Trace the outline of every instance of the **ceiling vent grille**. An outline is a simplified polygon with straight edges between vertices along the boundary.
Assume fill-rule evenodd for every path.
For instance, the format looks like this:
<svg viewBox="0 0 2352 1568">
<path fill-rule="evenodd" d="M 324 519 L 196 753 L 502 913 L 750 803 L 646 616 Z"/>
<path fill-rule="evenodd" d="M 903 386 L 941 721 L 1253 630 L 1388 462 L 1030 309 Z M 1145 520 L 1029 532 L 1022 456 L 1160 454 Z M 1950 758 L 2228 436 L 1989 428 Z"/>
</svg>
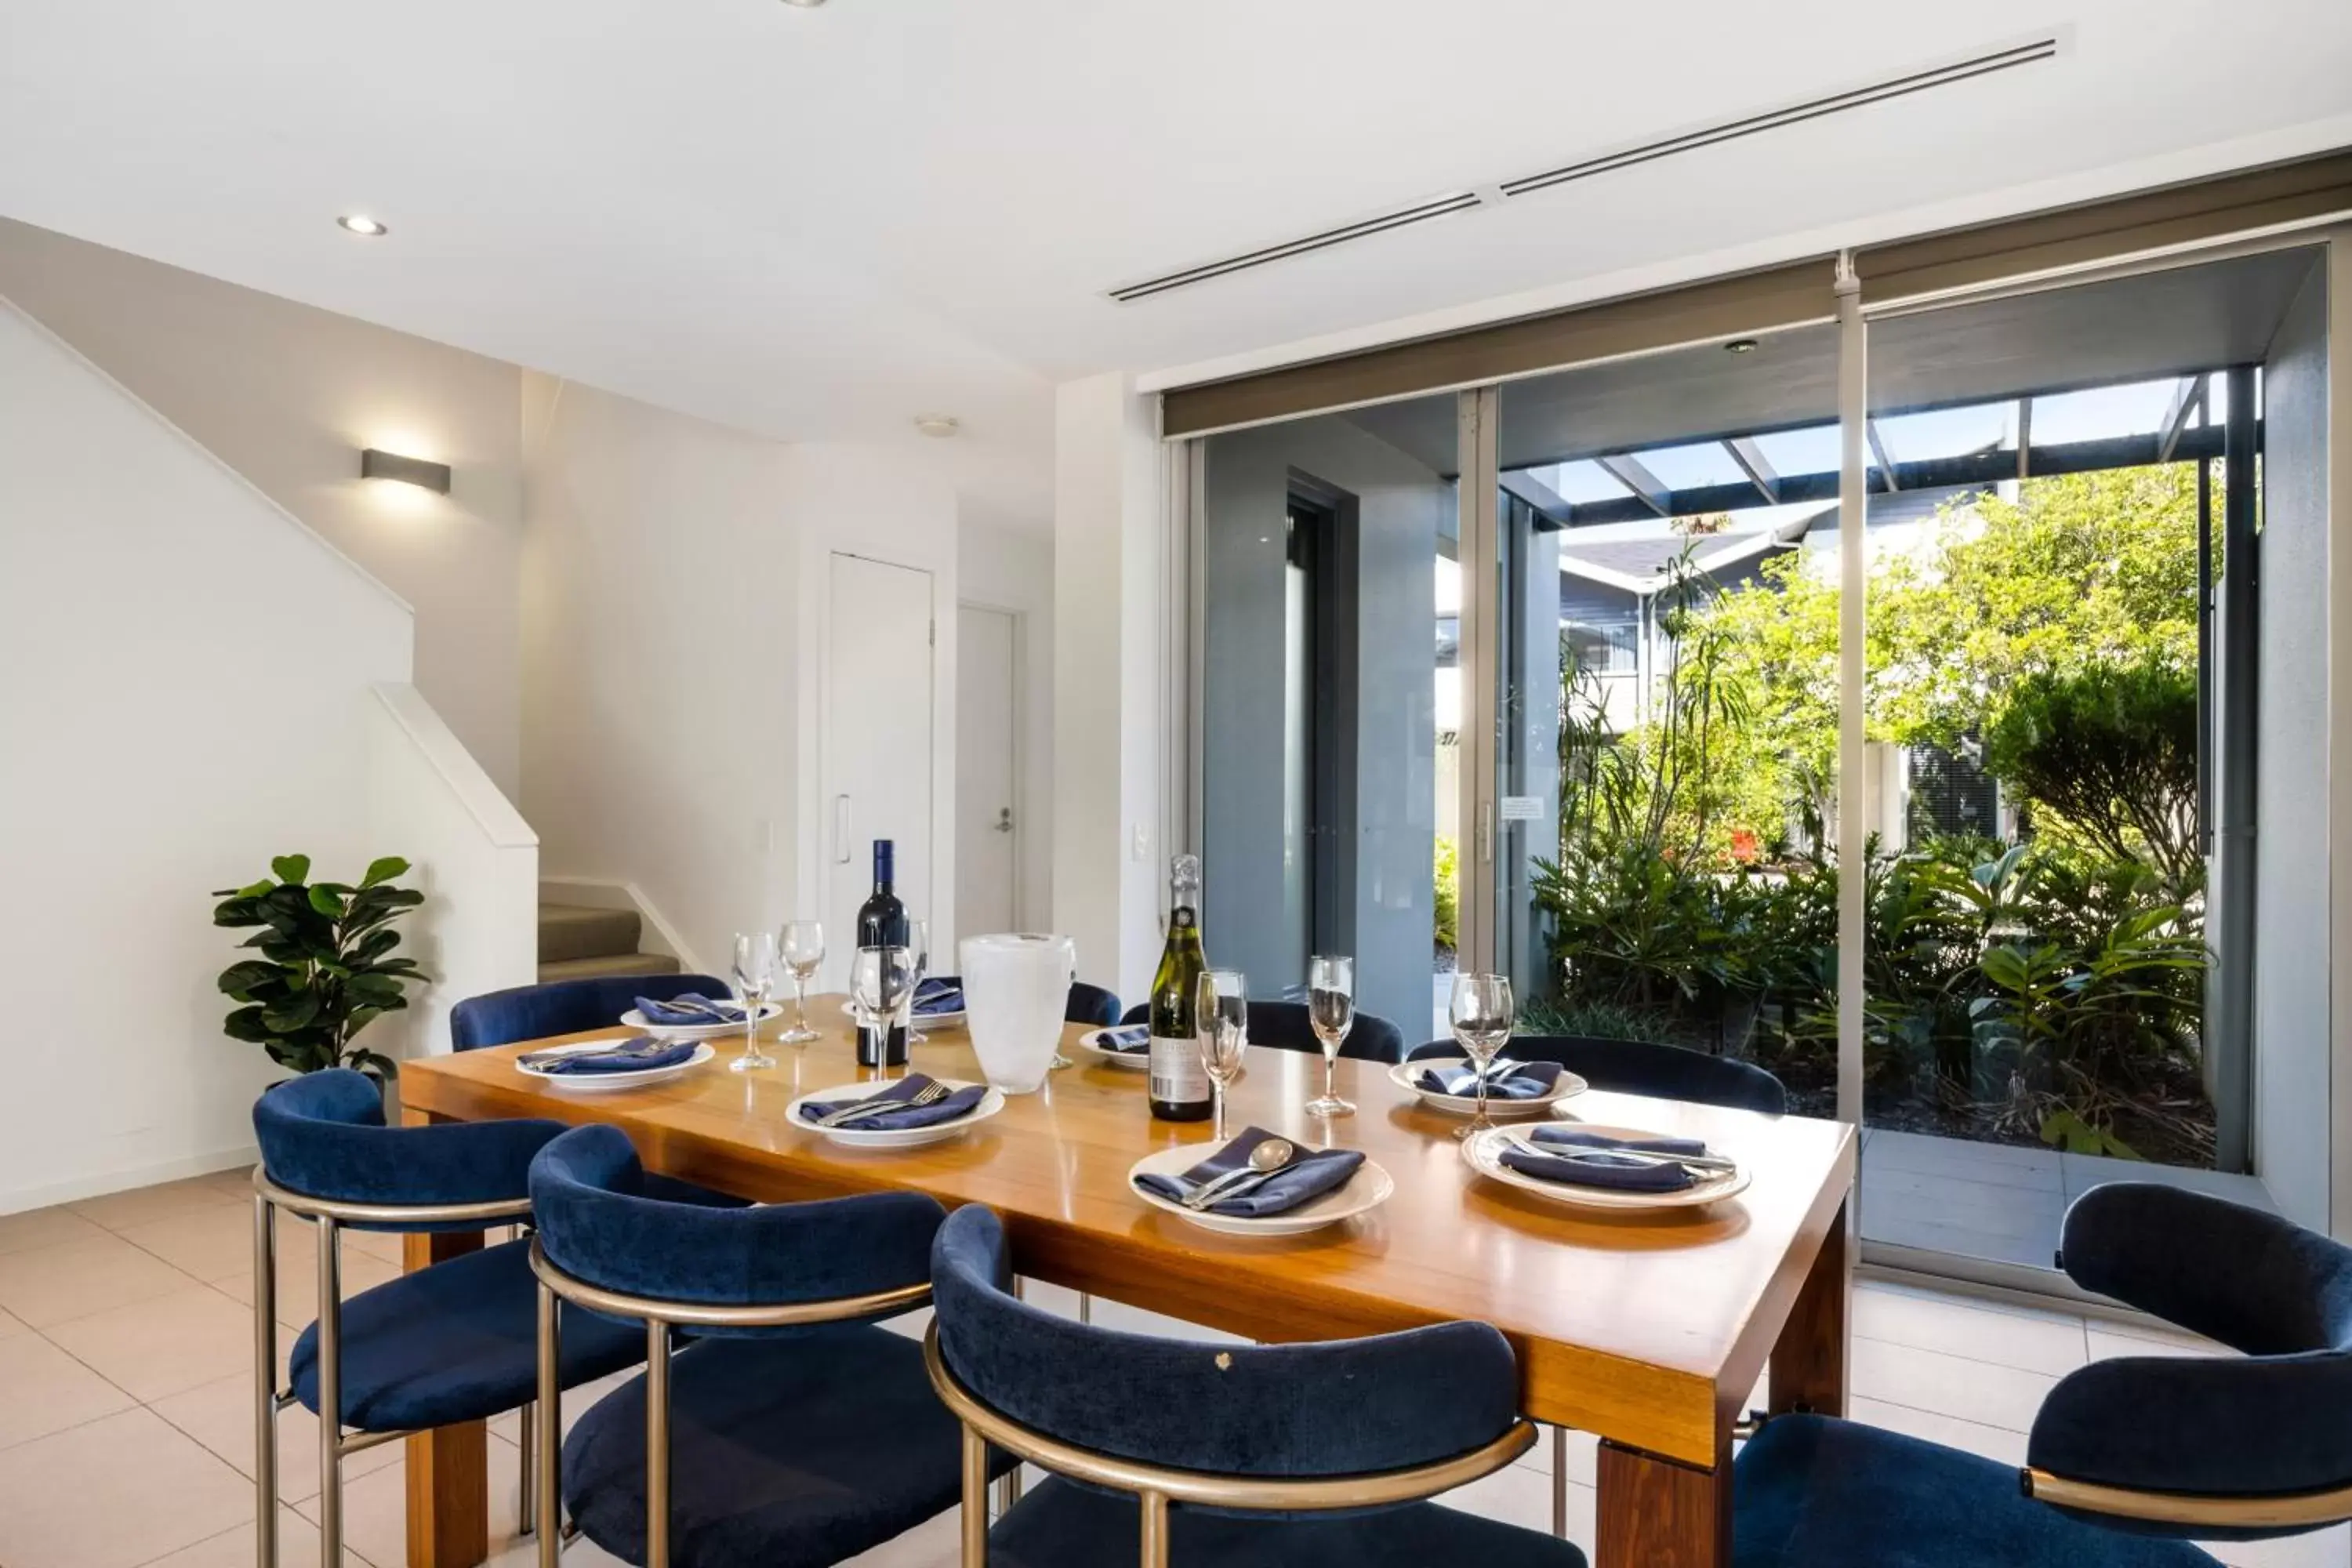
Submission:
<svg viewBox="0 0 2352 1568">
<path fill-rule="evenodd" d="M 1566 184 L 2056 58 L 2062 51 L 2062 39 L 2053 35 L 1764 112 L 1720 122 L 1480 189 L 1456 192 L 1358 222 L 1108 289 L 1108 299 L 1129 303 L 1456 213 L 1557 187 Z"/>
</svg>

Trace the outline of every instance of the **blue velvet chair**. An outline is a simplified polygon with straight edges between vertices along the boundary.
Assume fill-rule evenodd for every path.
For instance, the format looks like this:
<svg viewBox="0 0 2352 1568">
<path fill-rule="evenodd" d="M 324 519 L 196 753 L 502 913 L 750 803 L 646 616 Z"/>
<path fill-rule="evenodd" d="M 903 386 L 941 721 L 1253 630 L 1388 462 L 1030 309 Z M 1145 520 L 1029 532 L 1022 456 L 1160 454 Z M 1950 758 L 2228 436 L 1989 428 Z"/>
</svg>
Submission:
<svg viewBox="0 0 2352 1568">
<path fill-rule="evenodd" d="M 1779 1078 L 1753 1064 L 1663 1043 L 1567 1036 L 1514 1035 L 1504 1052 L 1513 1058 L 1555 1062 L 1583 1078 L 1593 1089 L 1781 1115 L 1786 1111 L 1786 1091 Z M 1449 1039 L 1415 1047 L 1412 1058 L 1461 1056 L 1460 1047 Z"/>
<path fill-rule="evenodd" d="M 541 1400 L 550 1430 L 560 1430 L 559 1368 L 571 1357 L 572 1326 L 556 1319 L 558 1299 L 619 1321 L 644 1344 L 647 1371 L 583 1414 L 561 1448 L 541 1458 L 538 1506 L 550 1520 L 559 1493 L 578 1530 L 603 1549 L 635 1564 L 677 1563 L 699 1568 L 814 1568 L 857 1554 L 944 1510 L 957 1498 L 961 1460 L 957 1424 L 930 1391 L 918 1342 L 877 1325 L 928 1301 L 930 1245 L 943 1212 L 928 1195 L 895 1193 L 719 1211 L 652 1197 L 628 1137 L 611 1126 L 584 1126 L 550 1142 L 532 1163 L 530 1184 L 540 1227 L 532 1259 L 541 1285 Z M 553 1532 L 541 1537 L 541 1563 L 556 1563 Z M 674 1351 L 673 1332 L 684 1327 L 698 1337 Z"/>
<path fill-rule="evenodd" d="M 1119 998 L 1110 990 L 1081 981 L 1072 983 L 1068 994 L 1065 1015 L 1066 1022 L 1097 1027 L 1112 1026 L 1120 1021 L 1121 1008 Z"/>
<path fill-rule="evenodd" d="M 320 1415 L 321 1561 L 331 1568 L 341 1563 L 341 1458 L 410 1433 L 520 1410 L 526 1479 L 536 1437 L 532 1406 L 540 1383 L 535 1291 L 526 1243 L 518 1241 L 459 1255 L 344 1300 L 341 1298 L 341 1232 L 345 1228 L 408 1233 L 476 1232 L 529 1218 L 529 1163 L 563 1128 L 554 1121 L 521 1120 L 394 1128 L 385 1125 L 379 1086 L 362 1073 L 337 1068 L 290 1079 L 264 1092 L 253 1112 L 262 1164 L 256 1176 L 255 1297 L 257 1443 L 256 1473 L 261 1562 L 276 1561 L 276 1414 L 296 1400 Z M 276 1226 L 280 1210 L 316 1226 L 320 1315 L 291 1347 L 289 1391 L 276 1389 Z M 587 1381 L 633 1364 L 642 1352 L 642 1337 L 626 1328 L 574 1311 L 555 1377 L 563 1385 Z M 537 1522 L 527 1503 L 520 1521 L 527 1533 Z"/>
<path fill-rule="evenodd" d="M 1251 1044 L 1320 1056 L 1322 1048 L 1312 1029 L 1306 1003 L 1253 999 L 1248 1002 L 1248 1037 Z M 1377 1015 L 1359 1012 L 1339 1055 L 1345 1058 L 1393 1064 L 1404 1058 L 1403 1035 L 1396 1024 Z M 1132 1024 L 1149 1020 L 1149 1005 L 1139 1005 L 1128 1010 L 1121 1022 Z"/>
<path fill-rule="evenodd" d="M 451 1011 L 453 1047 L 459 1052 L 614 1026 L 640 995 L 659 1001 L 689 992 L 718 998 L 730 994 L 725 982 L 707 974 L 681 973 L 591 977 L 511 988 L 462 1000 Z"/>
<path fill-rule="evenodd" d="M 2062 1265 L 2077 1283 L 2244 1352 L 2239 1357 L 2128 1356 L 2098 1362 L 2066 1375 L 2045 1398 L 2032 1426 L 2024 1470 L 1843 1421 L 1792 1415 L 1769 1420 L 1739 1457 L 1735 1479 L 1738 1568 L 1847 1568 L 1892 1563 L 1934 1568 L 1995 1562 L 2014 1568 L 2213 1568 L 2214 1559 L 2188 1542 L 2291 1534 L 2352 1519 L 2352 1250 L 2273 1215 L 2152 1183 L 2095 1187 L 2071 1205 L 2063 1226 Z"/>
<path fill-rule="evenodd" d="M 1421 1500 L 1507 1466 L 1534 1442 L 1534 1428 L 1517 1415 L 1519 1376 L 1509 1344 L 1490 1325 L 1454 1322 L 1373 1339 L 1269 1347 L 1207 1344 L 1122 1333 L 1058 1318 L 1028 1306 L 1010 1292 L 1011 1262 L 997 1216 L 975 1205 L 949 1215 L 933 1246 L 934 1324 L 925 1348 L 934 1385 L 964 1425 L 963 1563 L 1002 1568 L 1067 1568 L 1139 1560 L 1147 1567 L 1415 1568 L 1458 1563 L 1485 1568 L 1583 1568 L 1584 1556 L 1565 1541 Z M 1054 1473 L 988 1525 L 983 1460 L 992 1443 Z"/>
</svg>

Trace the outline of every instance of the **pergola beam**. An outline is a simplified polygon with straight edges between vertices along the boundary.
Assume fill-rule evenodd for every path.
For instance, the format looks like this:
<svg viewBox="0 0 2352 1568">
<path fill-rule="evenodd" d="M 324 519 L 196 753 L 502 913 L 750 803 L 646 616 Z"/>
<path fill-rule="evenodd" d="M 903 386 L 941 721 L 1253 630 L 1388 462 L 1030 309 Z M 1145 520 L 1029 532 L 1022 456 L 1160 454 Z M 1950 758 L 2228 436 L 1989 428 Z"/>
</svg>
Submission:
<svg viewBox="0 0 2352 1568">
<path fill-rule="evenodd" d="M 1500 489 L 1526 503 L 1539 516 L 1558 529 L 1570 526 L 1574 520 L 1574 506 L 1527 469 L 1501 474 L 1499 481 Z"/>
<path fill-rule="evenodd" d="M 1635 458 L 1627 454 L 1597 458 L 1598 465 L 1639 498 L 1656 516 L 1673 517 L 1672 491 Z"/>
<path fill-rule="evenodd" d="M 1755 485 L 1768 504 L 1779 504 L 1780 499 L 1779 479 L 1754 437 L 1729 437 L 1721 443 L 1735 463 Z"/>
<path fill-rule="evenodd" d="M 2208 379 L 2201 375 L 2184 376 L 2178 384 L 2158 431 L 2159 462 L 2169 461 L 2189 417 L 2205 400 Z"/>
<path fill-rule="evenodd" d="M 1895 465 L 1890 457 L 1875 418 L 1866 418 L 1864 423 L 1868 443 L 1882 478 L 1890 494 L 1899 489 Z"/>
</svg>

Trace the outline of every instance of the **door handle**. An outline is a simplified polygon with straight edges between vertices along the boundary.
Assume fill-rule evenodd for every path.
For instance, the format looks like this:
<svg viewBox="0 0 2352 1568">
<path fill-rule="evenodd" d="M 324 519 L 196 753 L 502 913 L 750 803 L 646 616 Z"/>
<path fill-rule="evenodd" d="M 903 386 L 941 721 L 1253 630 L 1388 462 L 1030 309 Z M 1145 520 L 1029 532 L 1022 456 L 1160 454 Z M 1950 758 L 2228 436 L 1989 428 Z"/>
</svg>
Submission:
<svg viewBox="0 0 2352 1568">
<path fill-rule="evenodd" d="M 1013 810 L 1008 806 L 1001 808 L 999 817 L 994 825 L 994 830 L 1003 833 L 1011 833 L 1013 829 Z"/>
<path fill-rule="evenodd" d="M 845 793 L 835 795 L 834 821 L 835 852 L 834 860 L 835 864 L 847 864 L 851 858 L 850 821 L 851 796 Z"/>
</svg>

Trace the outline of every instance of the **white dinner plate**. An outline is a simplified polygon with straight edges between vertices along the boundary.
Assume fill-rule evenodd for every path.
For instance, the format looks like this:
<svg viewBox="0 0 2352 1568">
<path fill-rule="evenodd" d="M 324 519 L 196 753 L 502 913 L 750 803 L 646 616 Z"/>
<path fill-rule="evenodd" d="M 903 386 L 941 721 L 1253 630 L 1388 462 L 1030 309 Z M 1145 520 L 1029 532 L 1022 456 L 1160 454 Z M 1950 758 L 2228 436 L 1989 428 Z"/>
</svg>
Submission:
<svg viewBox="0 0 2352 1568">
<path fill-rule="evenodd" d="M 1207 1230 L 1232 1236 L 1284 1237 L 1307 1233 L 1348 1219 L 1373 1209 L 1391 1196 L 1395 1184 L 1389 1173 L 1368 1156 L 1346 1184 L 1282 1215 L 1259 1217 L 1233 1216 L 1194 1210 L 1136 1185 L 1135 1177 L 1148 1173 L 1177 1176 L 1210 1157 L 1213 1145 L 1194 1142 L 1161 1151 L 1137 1162 L 1129 1172 L 1129 1189 L 1140 1201 Z"/>
<path fill-rule="evenodd" d="M 618 1020 L 624 1026 L 666 1040 L 713 1040 L 743 1036 L 746 1027 L 742 1021 L 693 1025 L 667 1025 L 655 1023 L 645 1018 L 639 1009 L 632 1007 Z M 757 1021 L 763 1024 L 782 1014 L 782 1003 L 770 1002 L 761 1005 Z"/>
<path fill-rule="evenodd" d="M 1475 1096 L 1452 1096 L 1427 1089 L 1417 1081 L 1423 1069 L 1468 1068 L 1467 1057 L 1422 1058 L 1391 1065 L 1388 1075 L 1393 1083 L 1417 1096 L 1425 1106 L 1450 1114 L 1471 1118 L 1477 1111 Z M 1541 1098 L 1528 1100 L 1510 1100 L 1490 1097 L 1486 1108 L 1491 1120 L 1548 1116 L 1557 1104 L 1589 1089 L 1587 1081 L 1563 1068 L 1550 1092 Z"/>
<path fill-rule="evenodd" d="M 554 1089 L 577 1092 L 600 1092 L 641 1088 L 677 1078 L 713 1058 L 716 1053 L 711 1045 L 702 1042 L 687 1060 L 663 1067 L 628 1072 L 567 1074 L 551 1073 L 517 1059 L 517 1069 Z M 573 1055 L 608 1049 L 622 1042 L 605 1039 L 568 1046 L 544 1047 L 548 1054 Z"/>
<path fill-rule="evenodd" d="M 1150 1049 L 1135 1052 L 1123 1052 L 1108 1049 L 1098 1043 L 1098 1037 L 1108 1031 L 1102 1028 L 1089 1029 L 1080 1036 L 1077 1043 L 1080 1049 L 1098 1063 L 1120 1069 L 1134 1071 L 1148 1071 L 1150 1065 Z"/>
<path fill-rule="evenodd" d="M 1744 1165 L 1721 1175 L 1697 1177 L 1690 1187 L 1673 1192 L 1633 1192 L 1549 1181 L 1514 1170 L 1502 1163 L 1501 1155 L 1512 1142 L 1523 1140 L 1518 1128 L 1492 1128 L 1475 1134 L 1462 1142 L 1463 1158 L 1480 1174 L 1564 1205 L 1618 1212 L 1634 1212 L 1696 1207 L 1727 1199 L 1746 1190 L 1751 1178 Z M 1661 1137 L 1666 1135 L 1637 1130 L 1578 1124 L 1579 1131 L 1626 1140 Z"/>
<path fill-rule="evenodd" d="M 830 1103 L 866 1098 L 886 1089 L 893 1080 L 867 1080 L 843 1084 L 804 1094 L 792 1101 L 786 1110 L 786 1121 L 796 1130 L 824 1138 L 845 1147 L 871 1149 L 906 1149 L 920 1147 L 958 1138 L 1004 1109 L 1005 1096 L 992 1086 L 971 1110 L 956 1120 L 912 1129 L 861 1131 L 856 1123 L 835 1128 L 820 1128 L 803 1117 L 800 1108 L 813 1100 Z M 974 1086 L 968 1081 L 942 1078 L 935 1079 L 953 1091 Z"/>
<path fill-rule="evenodd" d="M 912 1016 L 912 1026 L 920 1031 L 927 1033 L 936 1030 L 953 1030 L 964 1028 L 967 1014 L 962 1010 L 946 1013 L 928 1013 Z M 842 1005 L 842 1013 L 855 1021 L 858 1013 L 854 1002 L 845 1001 Z"/>
</svg>

